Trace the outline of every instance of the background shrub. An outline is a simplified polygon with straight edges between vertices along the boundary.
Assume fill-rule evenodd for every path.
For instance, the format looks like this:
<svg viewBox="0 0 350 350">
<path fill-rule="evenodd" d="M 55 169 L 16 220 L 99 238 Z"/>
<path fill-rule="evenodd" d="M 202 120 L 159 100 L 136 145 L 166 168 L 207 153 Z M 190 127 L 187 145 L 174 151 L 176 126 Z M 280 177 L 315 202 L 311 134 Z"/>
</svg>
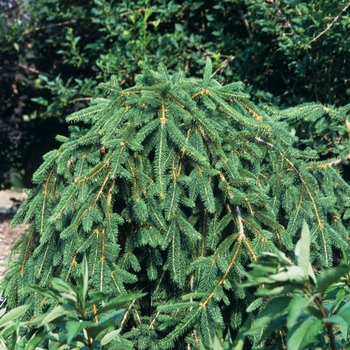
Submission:
<svg viewBox="0 0 350 350">
<path fill-rule="evenodd" d="M 106 81 L 111 74 L 116 75 L 121 87 L 132 86 L 140 59 L 153 68 L 161 61 L 173 72 L 182 69 L 190 76 L 197 77 L 202 75 L 206 56 L 213 60 L 215 78 L 222 83 L 240 80 L 252 87 L 253 99 L 281 106 L 292 106 L 297 103 L 314 101 L 341 106 L 347 103 L 349 92 L 349 22 L 348 9 L 345 1 L 250 1 L 246 0 L 192 1 L 139 0 L 114 2 L 110 0 L 67 1 L 59 0 L 21 0 L 1 2 L 0 24 L 3 29 L 0 34 L 1 129 L 3 133 L 0 139 L 1 159 L 0 183 L 4 186 L 9 186 L 8 180 L 24 169 L 23 181 L 25 186 L 31 186 L 30 177 L 41 161 L 41 155 L 58 145 L 52 140 L 56 131 L 67 136 L 68 132 L 62 121 L 64 116 L 87 105 L 91 98 L 99 94 L 96 88 L 98 83 Z M 319 133 L 316 141 L 333 149 L 332 137 L 322 138 L 323 129 L 311 128 L 306 131 L 305 139 L 312 140 L 314 132 Z M 329 126 L 330 133 L 339 140 L 336 127 Z M 299 122 L 296 127 L 303 130 L 303 125 Z M 49 121 L 42 120 L 49 117 Z"/>
</svg>

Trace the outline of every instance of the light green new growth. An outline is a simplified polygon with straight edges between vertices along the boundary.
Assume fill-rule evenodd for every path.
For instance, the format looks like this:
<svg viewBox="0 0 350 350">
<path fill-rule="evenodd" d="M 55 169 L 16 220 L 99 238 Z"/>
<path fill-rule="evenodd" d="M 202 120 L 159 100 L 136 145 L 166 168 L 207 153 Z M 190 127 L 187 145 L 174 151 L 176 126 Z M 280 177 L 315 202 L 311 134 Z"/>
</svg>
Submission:
<svg viewBox="0 0 350 350">
<path fill-rule="evenodd" d="M 60 136 L 61 147 L 45 155 L 44 162 L 32 179 L 37 185 L 19 210 L 13 222 L 32 223 L 29 231 L 14 246 L 9 270 L 2 284 L 9 308 L 32 301 L 31 312 L 37 314 L 45 301 L 28 289 L 28 285 L 46 286 L 51 277 L 59 277 L 69 282 L 77 278 L 83 254 L 87 257 L 89 268 L 89 294 L 101 291 L 115 295 L 127 292 L 148 292 L 137 312 L 127 312 L 121 325 L 136 342 L 136 348 L 151 348 L 155 343 L 159 349 L 173 348 L 175 342 L 196 343 L 200 332 L 206 346 L 211 347 L 217 329 L 229 325 L 236 330 L 240 326 L 247 306 L 253 299 L 239 284 L 245 276 L 245 265 L 254 261 L 261 251 L 292 250 L 303 219 L 307 219 L 310 227 L 313 263 L 325 266 L 332 266 L 332 248 L 348 245 L 348 233 L 341 220 L 343 204 L 350 195 L 350 190 L 334 168 L 335 163 L 318 162 L 316 153 L 310 150 L 302 151 L 292 146 L 297 139 L 287 131 L 281 119 L 285 117 L 282 112 L 263 110 L 252 104 L 241 82 L 222 86 L 211 77 L 211 63 L 208 59 L 203 80 L 186 78 L 181 74 L 170 76 L 161 64 L 157 72 L 144 68 L 134 87 L 121 90 L 115 78 L 101 86 L 109 95 L 107 99 L 97 99 L 91 106 L 68 117 L 67 121 L 84 123 L 84 128 L 73 126 L 69 138 Z M 300 116 L 300 110 L 294 107 L 287 117 Z M 302 109 L 309 109 L 309 118 L 314 108 L 312 104 Z"/>
</svg>

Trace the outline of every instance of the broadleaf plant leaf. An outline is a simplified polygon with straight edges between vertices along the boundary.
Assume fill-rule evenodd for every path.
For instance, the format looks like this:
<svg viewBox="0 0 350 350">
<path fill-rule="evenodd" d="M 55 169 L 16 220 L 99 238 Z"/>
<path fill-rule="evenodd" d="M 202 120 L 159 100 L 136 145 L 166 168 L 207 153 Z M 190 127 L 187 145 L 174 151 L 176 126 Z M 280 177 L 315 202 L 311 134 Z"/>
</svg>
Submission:
<svg viewBox="0 0 350 350">
<path fill-rule="evenodd" d="M 271 299 L 264 309 L 259 313 L 252 326 L 244 335 L 252 335 L 257 333 L 261 331 L 261 329 L 271 322 L 282 313 L 286 311 L 290 302 L 291 302 L 292 298 L 287 296 L 278 297 Z"/>
<path fill-rule="evenodd" d="M 67 309 L 62 306 L 63 305 L 57 305 L 53 310 L 49 312 L 41 322 L 42 325 L 46 325 L 51 322 L 62 316 L 67 314 Z"/>
<path fill-rule="evenodd" d="M 317 335 L 321 330 L 323 328 L 323 324 L 322 320 L 315 320 L 311 318 L 307 318 L 304 322 L 295 324 L 295 326 L 288 332 L 287 337 L 287 346 L 288 350 L 299 350 L 312 343 Z"/>
<path fill-rule="evenodd" d="M 243 349 L 246 336 L 246 332 L 248 332 L 250 327 L 251 327 L 252 321 L 252 316 L 251 313 L 240 328 L 235 337 L 230 348 L 230 349 L 241 350 Z"/>
<path fill-rule="evenodd" d="M 0 327 L 2 327 L 6 325 L 8 323 L 14 320 L 26 312 L 30 306 L 31 305 L 23 305 L 21 306 L 20 306 L 7 312 L 4 316 L 0 318 Z"/>
<path fill-rule="evenodd" d="M 118 296 L 115 298 L 111 300 L 105 305 L 97 310 L 97 314 L 99 315 L 107 312 L 113 310 L 115 310 L 123 306 L 127 303 L 139 298 L 143 297 L 146 293 L 141 294 L 141 293 L 137 294 L 131 294 Z"/>
<path fill-rule="evenodd" d="M 92 324 L 90 323 L 92 322 L 85 321 L 81 322 L 77 320 L 73 320 L 75 321 L 69 321 L 65 323 L 65 326 L 68 333 L 67 340 L 67 341 L 68 346 L 73 340 L 76 336 L 78 334 L 85 328 Z"/>
<path fill-rule="evenodd" d="M 350 324 L 350 302 L 347 303 L 341 307 L 335 315 L 337 315 L 341 317 L 346 321 L 349 326 Z"/>
<path fill-rule="evenodd" d="M 310 298 L 295 298 L 290 302 L 288 312 L 287 326 L 289 329 L 293 327 L 298 320 L 299 316 L 302 314 L 303 310 L 307 308 L 314 300 L 317 296 L 317 293 Z"/>
<path fill-rule="evenodd" d="M 337 281 L 339 278 L 346 274 L 350 272 L 350 266 L 342 264 L 336 267 L 330 269 L 324 270 L 321 274 L 317 276 L 317 286 L 318 292 L 322 294 L 322 295 L 326 292 L 327 288 Z"/>
<path fill-rule="evenodd" d="M 312 267 L 310 263 L 310 243 L 311 245 L 309 228 L 305 220 L 303 220 L 303 222 L 300 240 L 297 243 L 295 247 L 295 255 L 297 259 L 298 263 L 298 266 L 304 271 L 305 275 L 306 276 L 310 276 L 313 282 L 316 283 L 316 277 L 313 271 Z"/>
</svg>

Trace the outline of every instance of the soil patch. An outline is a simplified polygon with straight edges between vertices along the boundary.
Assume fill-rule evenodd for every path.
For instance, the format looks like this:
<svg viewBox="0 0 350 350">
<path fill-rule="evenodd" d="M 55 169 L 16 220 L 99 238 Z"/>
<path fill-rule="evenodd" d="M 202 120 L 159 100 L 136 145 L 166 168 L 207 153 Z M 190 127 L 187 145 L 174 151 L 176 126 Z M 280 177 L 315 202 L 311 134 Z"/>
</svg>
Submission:
<svg viewBox="0 0 350 350">
<path fill-rule="evenodd" d="M 13 228 L 10 227 L 10 223 L 13 216 L 18 206 L 27 197 L 23 192 L 7 191 L 0 191 L 0 279 L 2 278 L 6 270 L 5 263 L 8 256 L 10 252 L 11 248 L 14 243 L 24 232 L 28 225 L 17 225 Z"/>
<path fill-rule="evenodd" d="M 9 254 L 12 246 L 15 242 L 24 232 L 28 225 L 17 225 L 13 228 L 10 227 L 11 218 L 8 217 L 4 219 L 1 214 L 0 219 L 0 279 L 2 278 L 6 270 L 5 264 L 7 257 Z"/>
</svg>

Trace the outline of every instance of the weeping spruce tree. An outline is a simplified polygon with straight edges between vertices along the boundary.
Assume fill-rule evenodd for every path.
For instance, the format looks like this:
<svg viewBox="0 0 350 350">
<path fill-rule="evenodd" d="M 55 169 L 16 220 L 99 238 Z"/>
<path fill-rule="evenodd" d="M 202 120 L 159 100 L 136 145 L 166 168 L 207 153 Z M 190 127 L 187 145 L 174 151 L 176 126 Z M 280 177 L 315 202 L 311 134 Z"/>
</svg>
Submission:
<svg viewBox="0 0 350 350">
<path fill-rule="evenodd" d="M 197 349 L 199 336 L 210 349 L 216 331 L 221 328 L 239 328 L 252 297 L 240 284 L 244 277 L 247 264 L 256 260 L 260 251 L 291 250 L 299 237 L 302 219 L 306 219 L 311 230 L 314 265 L 331 267 L 334 250 L 348 247 L 348 232 L 342 219 L 350 193 L 349 187 L 336 171 L 336 165 L 344 159 L 320 161 L 314 151 L 293 148 L 296 139 L 287 129 L 280 112 L 259 108 L 251 103 L 242 83 L 234 83 L 223 86 L 212 78 L 211 63 L 208 59 L 203 79 L 188 79 L 181 74 L 170 76 L 161 64 L 157 72 L 144 68 L 134 87 L 122 90 L 115 79 L 101 86 L 110 96 L 95 100 L 91 106 L 69 116 L 68 122 L 79 122 L 80 127 L 72 125 L 70 138 L 58 136 L 61 147 L 46 154 L 44 162 L 32 179 L 37 185 L 15 216 L 13 223 L 31 223 L 30 229 L 14 246 L 9 270 L 1 284 L 10 307 L 30 302 L 33 306 L 27 317 L 39 313 L 47 301 L 29 291 L 28 285 L 47 286 L 52 276 L 73 282 L 78 275 L 82 257 L 86 255 L 89 266 L 89 293 L 106 292 L 112 296 L 131 291 L 148 292 L 147 296 L 127 311 L 122 323 L 127 336 L 134 340 L 136 349 L 161 349 L 180 348 L 186 344 Z M 288 117 L 319 116 L 323 106 L 310 104 L 288 110 Z M 343 122 L 349 124 L 340 112 Z"/>
</svg>

